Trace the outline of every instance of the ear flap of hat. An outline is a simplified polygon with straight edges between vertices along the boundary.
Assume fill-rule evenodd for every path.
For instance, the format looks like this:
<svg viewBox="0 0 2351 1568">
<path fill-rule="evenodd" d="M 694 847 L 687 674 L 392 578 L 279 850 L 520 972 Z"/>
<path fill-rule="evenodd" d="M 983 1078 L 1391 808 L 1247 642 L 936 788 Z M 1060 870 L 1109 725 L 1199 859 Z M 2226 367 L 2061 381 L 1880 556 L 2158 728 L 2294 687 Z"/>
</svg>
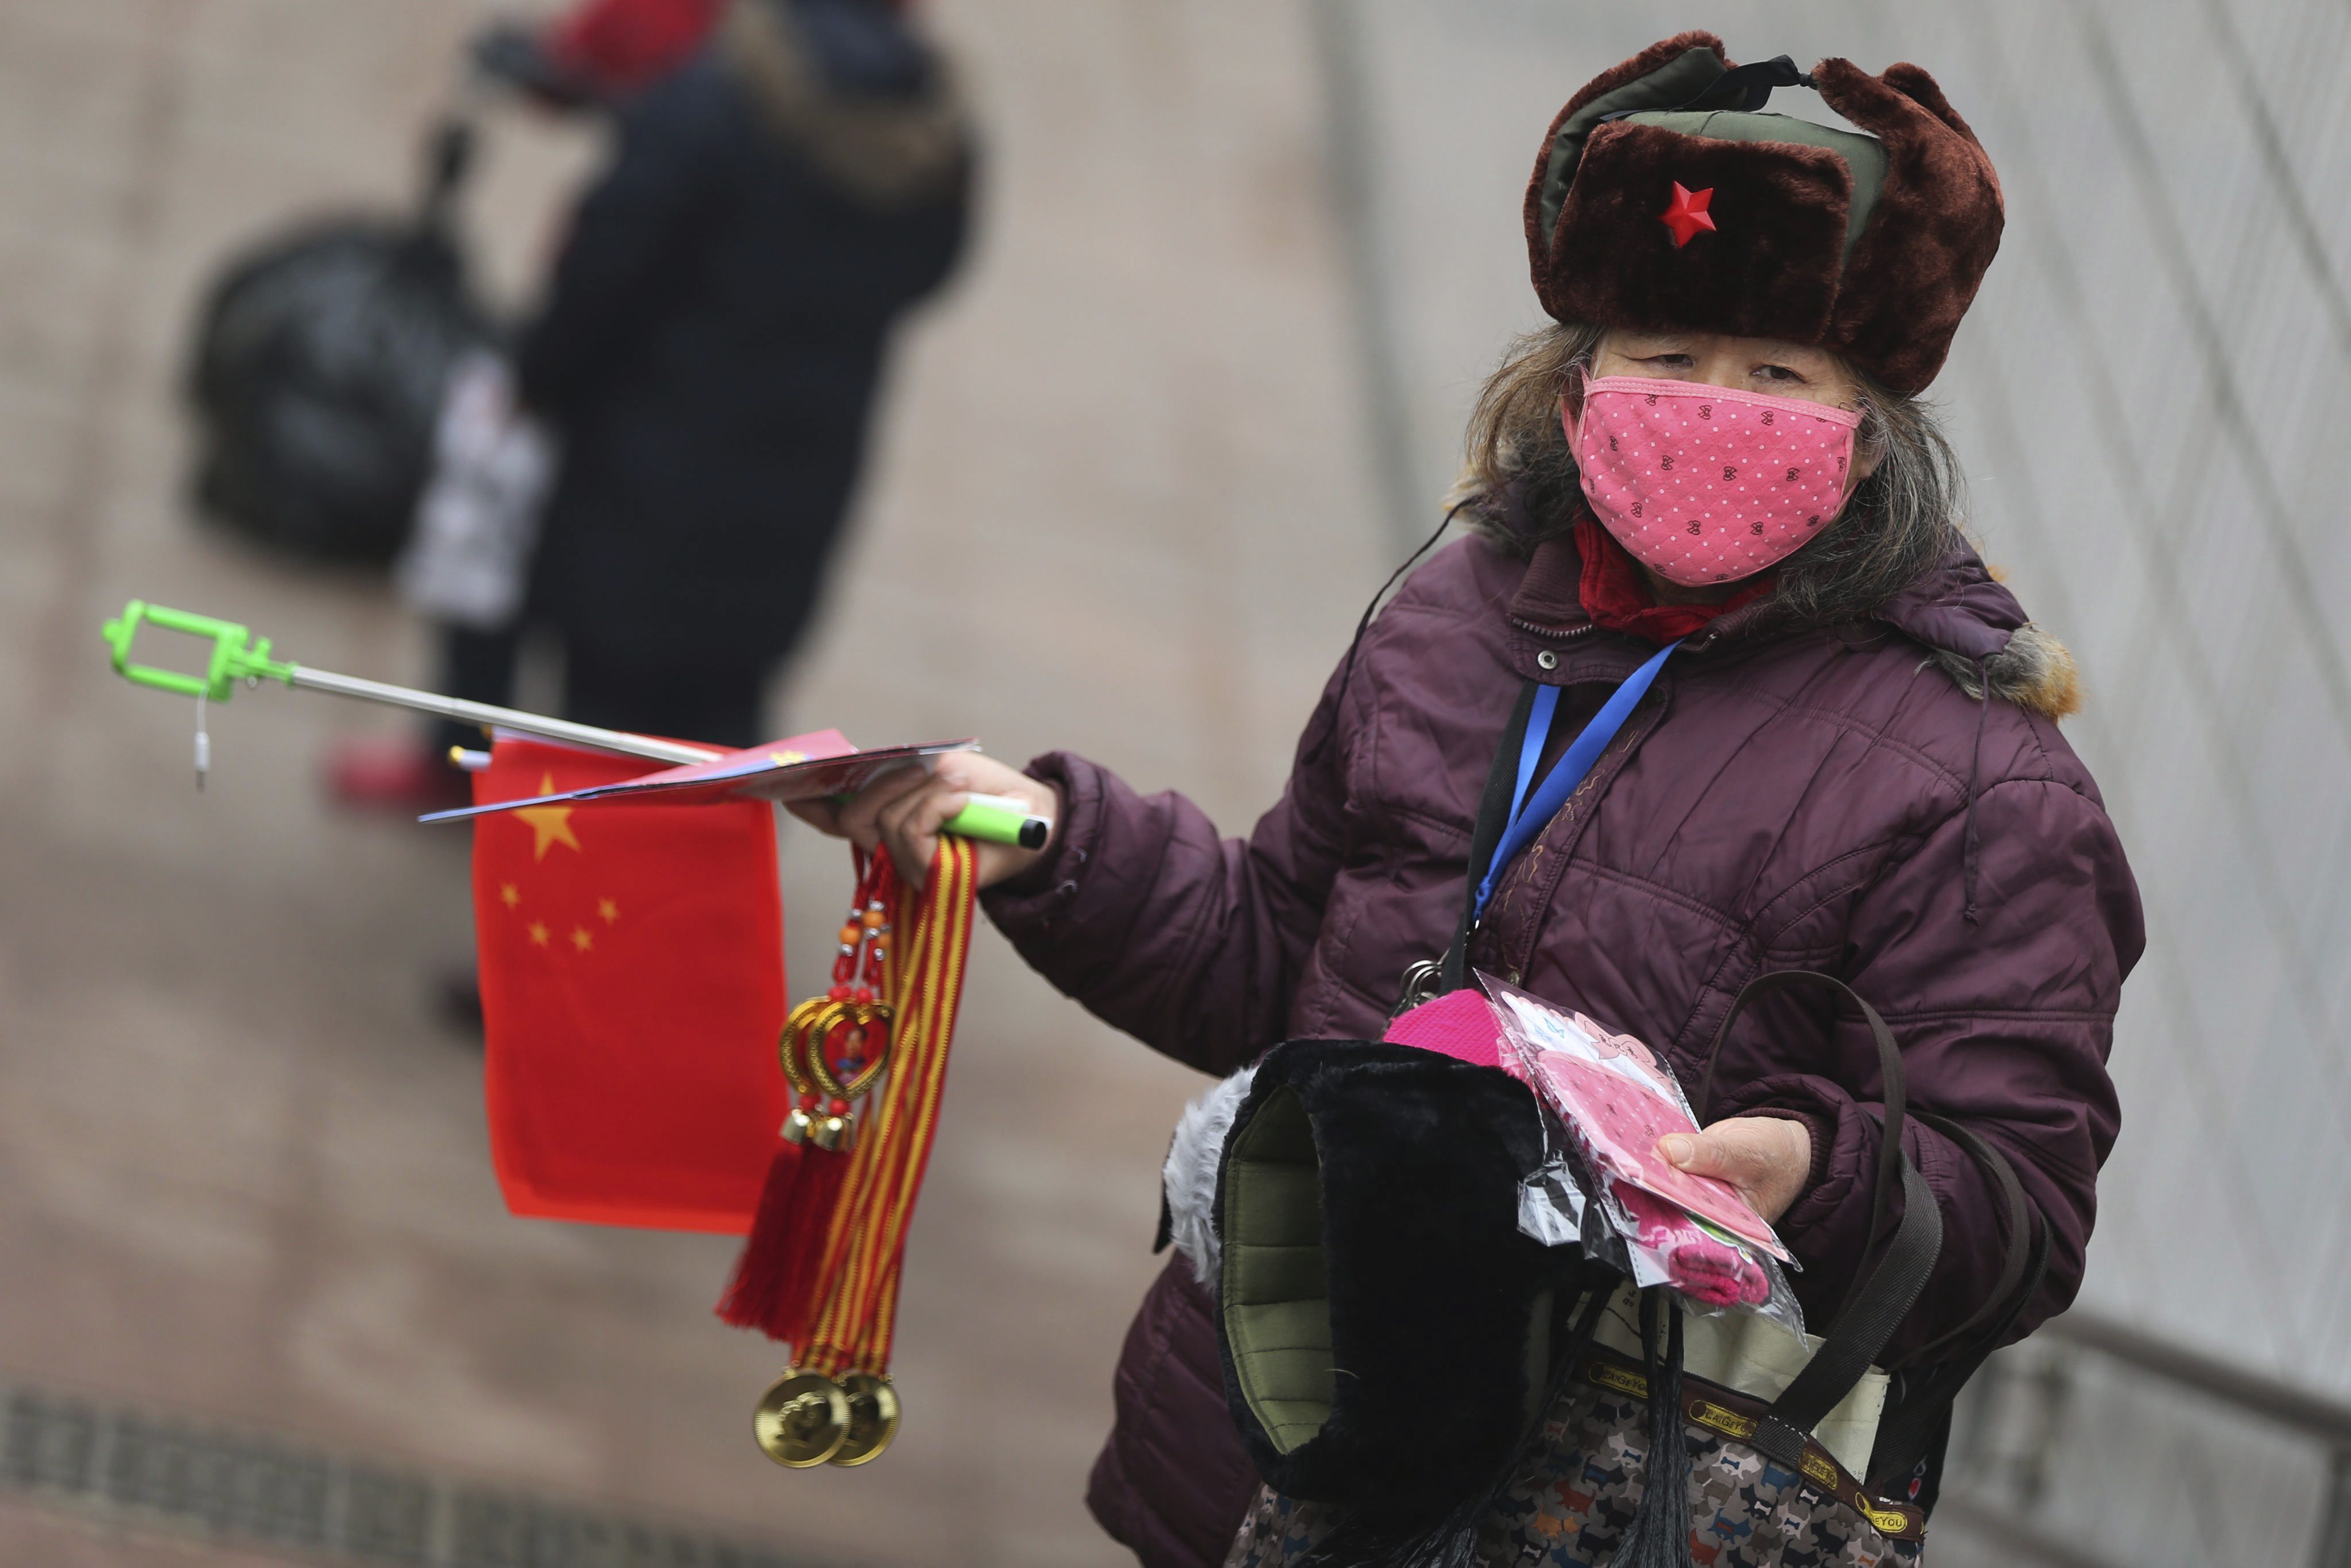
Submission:
<svg viewBox="0 0 2351 1568">
<path fill-rule="evenodd" d="M 1951 340 L 1997 250 L 2005 218 L 2000 185 L 1987 153 L 1928 74 L 1915 65 L 1898 63 L 1875 78 L 1844 58 L 1821 60 L 1812 74 L 1823 101 L 1852 123 L 1880 139 L 1888 165 L 1883 193 L 1847 267 L 1825 340 L 1898 392 L 1917 392 L 1930 382 L 1947 356 Z"/>
<path fill-rule="evenodd" d="M 1217 1316 L 1229 1406 L 1259 1473 L 1281 1494 L 1343 1505 L 1383 1530 L 1414 1531 L 1434 1523 L 1497 1474 L 1530 1421 L 1547 1371 L 1553 1289 L 1581 1253 L 1546 1249 L 1517 1229 L 1519 1181 L 1541 1158 L 1540 1116 L 1530 1090 L 1505 1072 L 1411 1046 L 1354 1041 L 1290 1041 L 1264 1058 L 1227 1142 L 1214 1214 L 1223 1246 Z"/>
<path fill-rule="evenodd" d="M 1538 295 L 1549 309 L 1551 248 L 1562 208 L 1590 131 L 1607 115 L 1624 111 L 1671 108 L 1690 100 L 1731 68 L 1721 39 L 1709 32 L 1691 30 L 1664 39 L 1596 77 L 1572 98 L 1553 121 L 1535 165 L 1525 197 L 1524 222 L 1531 272 Z"/>
</svg>

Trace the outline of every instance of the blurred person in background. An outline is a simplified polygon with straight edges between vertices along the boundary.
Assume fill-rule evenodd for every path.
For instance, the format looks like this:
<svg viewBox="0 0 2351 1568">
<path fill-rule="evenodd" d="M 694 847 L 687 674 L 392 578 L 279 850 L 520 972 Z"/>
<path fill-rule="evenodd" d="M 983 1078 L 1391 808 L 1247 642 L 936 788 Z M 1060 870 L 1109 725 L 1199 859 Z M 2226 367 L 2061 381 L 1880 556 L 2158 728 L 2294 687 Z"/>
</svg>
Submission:
<svg viewBox="0 0 2351 1568">
<path fill-rule="evenodd" d="M 419 612 L 438 623 L 435 690 L 465 699 L 511 706 L 522 640 L 517 610 L 523 572 L 544 504 L 550 440 L 515 408 L 512 370 L 501 353 L 486 350 L 450 379 L 436 434 L 436 472 L 419 502 L 415 535 L 447 534 L 421 547 L 413 537 L 396 573 L 404 595 Z M 583 0 L 549 19 L 494 21 L 473 40 L 469 61 L 482 84 L 511 90 L 530 105 L 559 115 L 615 114 L 637 95 L 685 63 L 705 46 L 723 0 Z M 433 724 L 423 736 L 363 737 L 340 742 L 329 754 L 328 780 L 345 803 L 410 812 L 466 803 L 470 788 L 449 762 L 453 748 L 480 746 L 478 730 L 456 720 Z M 461 515 L 436 519 L 434 510 L 452 507 Z"/>
<path fill-rule="evenodd" d="M 2065 1308 L 2080 1282 L 2100 1170 L 2120 1123 L 2106 1062 L 2121 985 L 2144 946 L 2137 892 L 2096 788 L 2056 727 L 2078 702 L 2071 656 L 1988 571 L 1960 530 L 1955 461 L 1922 398 L 1999 243 L 2001 204 L 1991 162 L 1927 73 L 1904 64 L 1875 78 L 1837 58 L 1800 78 L 1861 132 L 1754 112 L 1761 98 L 1709 99 L 1728 73 L 1719 40 L 1694 32 L 1666 40 L 1582 89 L 1547 133 L 1524 205 L 1535 290 L 1554 323 L 1518 344 L 1479 402 L 1459 506 L 1473 536 L 1440 550 L 1357 635 L 1304 729 L 1288 789 L 1247 839 L 1227 839 L 1180 794 L 1139 795 L 1099 764 L 1052 752 L 1020 771 L 976 754 L 882 779 L 849 804 L 793 810 L 920 874 L 967 790 L 1020 796 L 1057 824 L 1042 851 L 979 846 L 984 905 L 1030 965 L 1102 1019 L 1205 1072 L 1233 1073 L 1286 1038 L 1379 1040 L 1390 1015 L 1429 994 L 1431 961 L 1465 939 L 1467 962 L 1656 1046 L 1693 1090 L 1698 1056 L 1747 981 L 1774 969 L 1825 970 L 1881 1008 L 1901 1043 L 1912 1105 L 1953 1118 L 2011 1163 L 2048 1248 L 2047 1271 L 2008 1337 Z M 1673 1165 L 1735 1185 L 1793 1250 L 1807 1319 L 1824 1324 L 1888 1233 L 1872 1231 L 1881 1089 L 1870 1032 L 1812 996 L 1782 994 L 1742 1015 L 1722 1050 L 1711 1124 L 1659 1150 Z M 1097 1519 L 1152 1568 L 1293 1562 L 1333 1529 L 1332 1510 L 1263 1490 L 1235 1429 L 1209 1294 L 1181 1259 L 1160 1276 L 1132 1328 L 1116 1379 L 1116 1426 L 1088 1493 Z M 1488 1562 L 1561 1564 L 1604 1560 L 1641 1480 L 1637 1456 L 1574 1453 L 1579 1416 L 1555 1404 L 1480 1525 Z M 1912 1117 L 1904 1142 L 1941 1212 L 1939 1260 L 1885 1359 L 1958 1341 L 1997 1291 L 2014 1232 L 2001 1187 L 1949 1133 Z M 1503 763 L 1552 760 L 1663 648 L 1655 680 L 1566 804 L 1493 876 L 1491 903 L 1469 918 L 1474 827 Z M 1823 1502 L 1811 1520 L 1740 1541 L 1725 1563 L 1916 1562 L 1917 1550 Z M 1169 1173 L 1174 1234 L 1202 1231 L 1214 1176 Z M 1931 1508 L 1939 1458 L 1870 1484 Z M 1544 687 L 1558 693 L 1547 745 L 1530 717 Z M 1446 1397 L 1442 1346 L 1432 1346 L 1426 1399 Z"/>
<path fill-rule="evenodd" d="M 519 636 L 534 626 L 553 632 L 564 651 L 563 714 L 582 722 L 732 747 L 757 740 L 764 685 L 808 624 L 858 477 L 892 326 L 949 275 L 966 234 L 974 152 L 949 65 L 888 0 L 601 0 L 544 35 L 494 34 L 479 47 L 483 59 L 551 102 L 618 104 L 618 143 L 611 164 L 580 201 L 539 313 L 517 336 L 512 375 L 524 412 L 549 427 L 561 455 L 540 524 L 521 622 L 508 630 L 447 629 L 442 685 L 454 695 L 508 703 Z M 465 789 L 443 758 L 451 743 L 479 744 L 463 727 L 442 727 L 429 749 L 354 747 L 337 762 L 335 784 L 343 799 L 404 809 Z M 716 10 L 710 40 L 675 64 Z"/>
<path fill-rule="evenodd" d="M 517 346 L 517 380 L 524 404 L 553 424 L 564 449 L 534 569 L 529 612 L 559 633 L 565 653 L 564 714 L 581 722 L 740 747 L 757 741 L 765 681 L 806 628 L 861 467 L 889 332 L 900 315 L 946 279 L 965 237 L 972 155 L 962 107 L 946 61 L 883 0 L 735 0 L 709 50 L 646 92 L 626 111 L 614 163 L 581 202 L 543 309 Z"/>
</svg>

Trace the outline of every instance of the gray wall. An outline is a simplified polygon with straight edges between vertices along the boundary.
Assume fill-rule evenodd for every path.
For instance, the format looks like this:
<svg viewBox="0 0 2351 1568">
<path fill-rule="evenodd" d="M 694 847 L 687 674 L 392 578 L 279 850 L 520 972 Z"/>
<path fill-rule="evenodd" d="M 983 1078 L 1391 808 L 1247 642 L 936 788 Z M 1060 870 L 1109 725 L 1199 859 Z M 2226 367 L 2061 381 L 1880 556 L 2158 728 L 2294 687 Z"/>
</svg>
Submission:
<svg viewBox="0 0 2351 1568">
<path fill-rule="evenodd" d="M 1394 369 L 1386 394 L 1411 522 L 1425 529 L 1457 460 L 1463 412 L 1511 333 L 1536 324 L 1519 228 L 1519 194 L 1549 116 L 1587 76 L 1678 27 L 1713 27 L 1739 58 L 1845 54 L 1872 69 L 1908 57 L 1933 70 L 1993 154 L 2010 202 L 2006 243 L 1936 391 L 1972 477 L 1971 526 L 2034 615 L 2074 647 L 2091 701 L 2067 731 L 2095 772 L 2131 852 L 2148 911 L 2149 949 L 2127 990 L 2113 1058 L 2126 1111 L 2123 1139 L 2106 1172 L 2085 1302 L 2237 1363 L 2351 1396 L 2351 1074 L 2343 1020 L 2351 1008 L 2351 542 L 2339 499 L 2351 462 L 2351 319 L 2343 277 L 2351 256 L 2351 7 L 2334 0 L 1983 0 L 1963 5 L 1805 3 L 1599 6 L 1578 0 L 1324 0 L 1325 33 L 1355 65 L 1352 125 L 1373 300 L 1371 363 Z M 1774 102 L 1807 117 L 1834 118 L 1801 90 Z"/>
</svg>

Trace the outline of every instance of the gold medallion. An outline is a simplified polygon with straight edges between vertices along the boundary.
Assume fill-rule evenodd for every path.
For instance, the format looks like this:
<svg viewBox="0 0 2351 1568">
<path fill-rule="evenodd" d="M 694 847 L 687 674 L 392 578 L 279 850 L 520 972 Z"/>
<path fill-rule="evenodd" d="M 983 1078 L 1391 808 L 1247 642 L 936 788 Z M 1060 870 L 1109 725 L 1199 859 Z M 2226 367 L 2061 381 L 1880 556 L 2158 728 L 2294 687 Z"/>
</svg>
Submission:
<svg viewBox="0 0 2351 1568">
<path fill-rule="evenodd" d="M 885 1069 L 889 1058 L 894 1013 L 888 1002 L 826 1000 L 805 1016 L 799 1033 L 803 1065 L 820 1090 L 837 1099 L 854 1100 L 871 1087 Z M 859 1065 L 845 1080 L 836 1075 L 826 1050 L 836 1031 L 845 1034 L 852 1049 L 863 1049 L 867 1053 Z"/>
<path fill-rule="evenodd" d="M 829 1460 L 830 1464 L 845 1468 L 862 1465 L 880 1456 L 891 1443 L 900 1425 L 901 1405 L 889 1380 L 866 1372 L 848 1373 L 839 1384 L 849 1404 L 850 1418 L 845 1440 Z"/>
<path fill-rule="evenodd" d="M 789 1369 L 762 1396 L 754 1416 L 754 1436 L 760 1448 L 771 1460 L 786 1468 L 801 1469 L 825 1464 L 840 1452 L 851 1435 L 852 1409 L 848 1396 L 832 1380 L 815 1373 Z"/>
</svg>

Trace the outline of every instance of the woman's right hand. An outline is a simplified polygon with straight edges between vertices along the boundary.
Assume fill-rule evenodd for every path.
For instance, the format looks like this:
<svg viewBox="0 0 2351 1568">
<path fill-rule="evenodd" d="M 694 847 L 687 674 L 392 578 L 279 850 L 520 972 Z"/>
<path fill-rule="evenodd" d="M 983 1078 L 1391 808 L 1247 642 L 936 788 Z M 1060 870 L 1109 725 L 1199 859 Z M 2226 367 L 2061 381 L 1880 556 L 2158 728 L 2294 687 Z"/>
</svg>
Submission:
<svg viewBox="0 0 2351 1568">
<path fill-rule="evenodd" d="M 885 844 L 901 876 L 909 886 L 921 886 L 936 851 L 940 826 L 963 808 L 972 792 L 1009 797 L 1026 801 L 1031 813 L 1052 821 L 1058 835 L 1061 806 L 1055 790 L 998 760 L 975 752 L 953 752 L 939 758 L 935 771 L 913 765 L 883 774 L 846 803 L 822 800 L 789 803 L 792 813 L 825 833 L 848 839 L 866 852 Z M 977 882 L 984 889 L 1029 868 L 1051 845 L 1033 850 L 978 840 Z"/>
</svg>

